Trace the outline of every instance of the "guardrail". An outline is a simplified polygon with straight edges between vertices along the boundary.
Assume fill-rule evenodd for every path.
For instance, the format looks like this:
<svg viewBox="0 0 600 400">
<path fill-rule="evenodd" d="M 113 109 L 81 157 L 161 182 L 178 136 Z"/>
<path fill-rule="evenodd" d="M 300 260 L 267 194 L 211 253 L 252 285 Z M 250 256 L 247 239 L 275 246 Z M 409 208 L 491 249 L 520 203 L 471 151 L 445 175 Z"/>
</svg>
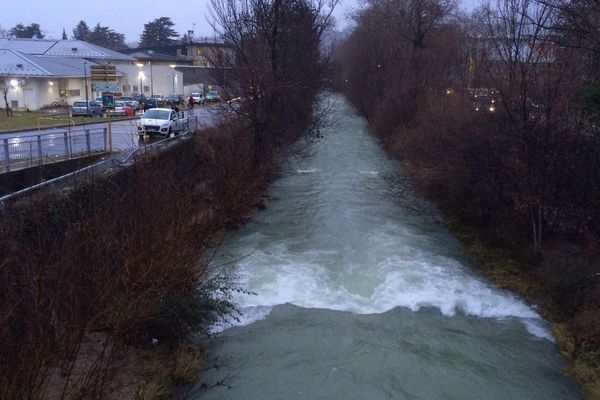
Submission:
<svg viewBox="0 0 600 400">
<path fill-rule="evenodd" d="M 96 128 L 77 131 L 68 131 L 45 134 L 7 138 L 0 138 L 0 173 L 8 172 L 29 167 L 73 158 L 100 152 L 108 152 L 108 133 L 106 128 Z"/>
<path fill-rule="evenodd" d="M 186 131 L 179 135 L 165 138 L 149 144 L 145 144 L 130 152 L 127 156 L 116 158 L 110 158 L 84 168 L 21 190 L 17 192 L 0 197 L 0 213 L 9 202 L 40 189 L 49 187 L 58 188 L 74 184 L 79 181 L 85 179 L 99 171 L 105 171 L 109 175 L 120 169 L 118 167 L 125 167 L 132 164 L 136 158 L 158 153 L 183 140 L 190 139 L 195 132 L 201 127 L 198 116 L 192 116 L 188 118 Z M 106 134 L 106 128 L 96 130 L 101 130 Z M 107 139 L 105 139 L 104 146 L 107 147 Z M 42 135 L 35 135 L 36 138 Z M 118 168 L 113 170 L 113 166 Z"/>
</svg>

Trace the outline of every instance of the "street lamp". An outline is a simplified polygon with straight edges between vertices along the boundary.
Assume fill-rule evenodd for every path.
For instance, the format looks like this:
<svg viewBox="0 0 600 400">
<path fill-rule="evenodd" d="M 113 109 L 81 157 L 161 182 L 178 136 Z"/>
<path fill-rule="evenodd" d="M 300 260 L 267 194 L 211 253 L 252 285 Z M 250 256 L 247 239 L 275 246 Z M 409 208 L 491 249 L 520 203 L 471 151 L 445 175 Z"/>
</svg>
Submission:
<svg viewBox="0 0 600 400">
<path fill-rule="evenodd" d="M 140 69 L 139 73 L 140 85 L 139 89 L 140 95 L 140 99 L 143 95 L 142 79 L 144 75 L 142 69 L 144 65 L 143 63 L 136 63 L 136 64 Z"/>
<path fill-rule="evenodd" d="M 139 71 L 140 89 L 140 100 L 143 95 L 143 90 L 142 81 L 145 76 L 143 71 Z"/>
<path fill-rule="evenodd" d="M 152 98 L 154 94 L 153 89 L 153 74 L 152 65 L 151 61 L 148 61 L 150 68 L 150 86 L 151 96 Z"/>
<path fill-rule="evenodd" d="M 172 94 L 175 94 L 175 69 L 176 65 L 171 63 L 170 68 L 172 68 Z"/>
</svg>

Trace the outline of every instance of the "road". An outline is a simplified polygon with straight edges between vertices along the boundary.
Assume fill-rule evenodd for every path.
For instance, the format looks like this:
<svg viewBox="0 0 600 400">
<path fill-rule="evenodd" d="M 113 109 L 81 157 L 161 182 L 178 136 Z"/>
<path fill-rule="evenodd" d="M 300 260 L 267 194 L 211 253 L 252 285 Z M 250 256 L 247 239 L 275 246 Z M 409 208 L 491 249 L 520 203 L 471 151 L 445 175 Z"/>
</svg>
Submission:
<svg viewBox="0 0 600 400">
<path fill-rule="evenodd" d="M 147 138 L 142 141 L 138 140 L 137 125 L 139 118 L 112 122 L 112 141 L 113 151 L 121 151 L 134 150 L 152 139 Z M 40 130 L 32 130 L 15 133 L 0 133 L 0 141 L 7 138 L 10 139 L 10 143 L 26 141 L 28 136 L 47 135 L 53 142 L 54 151 L 60 153 L 64 153 L 64 142 L 63 138 L 64 132 L 69 131 L 69 128 L 61 127 L 55 127 Z M 209 107 L 195 108 L 192 116 L 197 122 L 196 130 L 209 126 L 213 126 L 217 122 L 220 108 L 218 104 Z M 108 127 L 108 122 L 102 122 L 75 126 L 74 131 L 80 132 L 86 130 L 92 130 L 97 131 Z"/>
</svg>

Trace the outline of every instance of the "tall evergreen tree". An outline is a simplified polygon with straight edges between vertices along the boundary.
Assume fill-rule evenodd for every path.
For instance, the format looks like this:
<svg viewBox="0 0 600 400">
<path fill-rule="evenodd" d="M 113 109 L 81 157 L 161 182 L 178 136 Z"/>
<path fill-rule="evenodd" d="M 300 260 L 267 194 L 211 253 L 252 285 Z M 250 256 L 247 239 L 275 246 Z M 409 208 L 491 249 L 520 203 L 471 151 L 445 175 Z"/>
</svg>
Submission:
<svg viewBox="0 0 600 400">
<path fill-rule="evenodd" d="M 33 23 L 27 26 L 24 26 L 23 23 L 19 23 L 14 27 L 9 30 L 9 35 L 18 38 L 31 38 L 36 37 L 34 38 L 41 39 L 45 37 L 41 32 L 39 24 Z"/>
<path fill-rule="evenodd" d="M 89 34 L 87 38 L 87 41 L 93 44 L 116 50 L 125 48 L 127 47 L 124 42 L 125 37 L 124 34 L 118 33 L 106 26 L 102 26 L 98 23 L 94 28 Z"/>
<path fill-rule="evenodd" d="M 76 25 L 76 26 L 73 30 L 73 38 L 77 40 L 86 41 L 87 41 L 91 31 L 90 30 L 87 24 L 82 20 Z"/>
<path fill-rule="evenodd" d="M 67 40 L 68 38 L 66 33 L 65 28 L 63 28 L 62 35 L 62 40 Z"/>
<path fill-rule="evenodd" d="M 144 25 L 144 30 L 140 38 L 140 47 L 159 47 L 176 43 L 179 35 L 173 28 L 174 24 L 169 17 L 161 17 Z"/>
</svg>

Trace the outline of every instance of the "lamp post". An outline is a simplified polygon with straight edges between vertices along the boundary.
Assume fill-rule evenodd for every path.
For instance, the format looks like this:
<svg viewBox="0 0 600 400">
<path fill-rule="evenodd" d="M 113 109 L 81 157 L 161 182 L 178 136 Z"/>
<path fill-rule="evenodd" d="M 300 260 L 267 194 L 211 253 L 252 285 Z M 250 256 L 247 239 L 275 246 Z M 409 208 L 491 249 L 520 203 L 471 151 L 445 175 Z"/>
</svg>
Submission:
<svg viewBox="0 0 600 400">
<path fill-rule="evenodd" d="M 143 73 L 142 69 L 144 64 L 142 63 L 136 63 L 136 65 L 140 68 L 139 73 L 140 85 L 139 89 L 140 95 L 140 100 L 143 95 L 143 88 L 142 83 Z"/>
<path fill-rule="evenodd" d="M 175 92 L 175 69 L 176 65 L 175 64 L 171 64 L 170 67 L 172 70 L 172 93 L 174 96 Z"/>
<path fill-rule="evenodd" d="M 153 97 L 153 73 L 151 61 L 149 61 L 150 71 L 150 85 L 151 97 Z"/>
<path fill-rule="evenodd" d="M 85 87 L 86 105 L 86 115 L 88 115 L 90 114 L 89 103 L 88 86 L 87 81 L 87 63 L 85 60 L 83 64 L 84 68 L 84 83 Z"/>
<path fill-rule="evenodd" d="M 143 96 L 143 89 L 142 82 L 143 78 L 145 77 L 143 71 L 140 70 L 139 72 L 140 88 L 140 102 Z"/>
</svg>

